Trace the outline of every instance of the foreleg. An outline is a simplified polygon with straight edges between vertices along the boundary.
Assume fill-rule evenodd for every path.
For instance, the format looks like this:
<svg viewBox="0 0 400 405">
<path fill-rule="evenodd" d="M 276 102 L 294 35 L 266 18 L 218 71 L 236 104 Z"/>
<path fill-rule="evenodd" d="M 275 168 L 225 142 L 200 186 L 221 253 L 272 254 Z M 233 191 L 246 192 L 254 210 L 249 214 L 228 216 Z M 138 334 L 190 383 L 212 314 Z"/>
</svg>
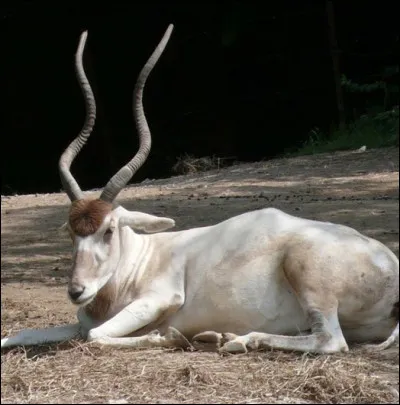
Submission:
<svg viewBox="0 0 400 405">
<path fill-rule="evenodd" d="M 167 332 L 163 337 L 156 331 L 143 336 L 131 337 L 127 336 L 144 327 L 154 323 L 167 313 L 174 313 L 182 304 L 183 300 L 179 294 L 165 294 L 161 296 L 158 294 L 149 294 L 141 297 L 128 305 L 112 318 L 100 325 L 90 330 L 87 337 L 88 341 L 111 346 L 140 348 L 145 347 L 181 347 L 186 348 L 191 346 L 185 337 L 180 332 L 173 328 L 168 328 Z"/>
</svg>

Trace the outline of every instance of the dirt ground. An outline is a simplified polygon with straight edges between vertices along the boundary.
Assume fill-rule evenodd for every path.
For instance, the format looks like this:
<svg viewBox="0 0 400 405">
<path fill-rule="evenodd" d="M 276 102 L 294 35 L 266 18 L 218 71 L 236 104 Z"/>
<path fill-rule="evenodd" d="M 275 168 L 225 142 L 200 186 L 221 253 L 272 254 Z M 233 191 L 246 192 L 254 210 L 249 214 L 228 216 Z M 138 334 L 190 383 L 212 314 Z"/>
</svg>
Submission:
<svg viewBox="0 0 400 405">
<path fill-rule="evenodd" d="M 399 402 L 398 346 L 381 353 L 366 353 L 362 347 L 352 347 L 348 354 L 316 356 L 274 351 L 224 356 L 214 353 L 187 352 L 164 350 L 113 350 L 76 342 L 37 348 L 18 348 L 2 352 L 1 383 L 1 403 L 197 403 L 363 403 Z M 119 201 L 127 208 L 174 218 L 178 229 L 209 225 L 246 211 L 272 206 L 302 217 L 346 224 L 384 243 L 399 255 L 399 151 L 397 147 L 360 152 L 344 152 L 237 165 L 217 170 L 160 180 L 147 180 L 138 185 L 127 187 L 119 196 Z M 65 194 L 47 194 L 1 197 L 1 336 L 7 336 L 28 327 L 46 327 L 75 321 L 75 309 L 66 297 L 66 273 L 70 263 L 70 239 L 58 229 L 66 219 L 69 202 Z"/>
</svg>

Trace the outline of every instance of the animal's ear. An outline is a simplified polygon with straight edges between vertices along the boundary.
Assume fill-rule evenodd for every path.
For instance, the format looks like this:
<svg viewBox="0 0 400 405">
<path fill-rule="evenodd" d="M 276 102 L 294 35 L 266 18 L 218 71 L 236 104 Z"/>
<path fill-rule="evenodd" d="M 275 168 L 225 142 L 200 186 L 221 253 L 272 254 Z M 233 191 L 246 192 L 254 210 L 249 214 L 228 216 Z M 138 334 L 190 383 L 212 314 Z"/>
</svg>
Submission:
<svg viewBox="0 0 400 405">
<path fill-rule="evenodd" d="M 131 227 L 136 230 L 140 230 L 149 233 L 160 232 L 166 230 L 175 226 L 175 221 L 172 219 L 164 217 L 159 217 L 139 212 L 133 211 L 129 211 L 120 206 L 114 212 L 118 215 L 119 221 L 119 226 L 123 226 L 127 225 Z"/>
</svg>

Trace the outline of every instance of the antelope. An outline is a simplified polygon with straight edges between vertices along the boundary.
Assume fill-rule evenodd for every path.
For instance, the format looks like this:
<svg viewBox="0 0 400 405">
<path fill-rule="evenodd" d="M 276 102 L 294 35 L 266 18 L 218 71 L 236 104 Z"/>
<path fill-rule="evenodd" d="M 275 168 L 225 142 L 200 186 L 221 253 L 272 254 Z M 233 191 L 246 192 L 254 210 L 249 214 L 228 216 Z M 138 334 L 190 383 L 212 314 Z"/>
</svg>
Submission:
<svg viewBox="0 0 400 405">
<path fill-rule="evenodd" d="M 272 349 L 320 353 L 347 352 L 350 341 L 365 344 L 368 349 L 383 350 L 397 342 L 399 334 L 399 262 L 394 253 L 381 243 L 347 226 L 295 217 L 272 207 L 244 213 L 213 225 L 180 231 L 170 231 L 175 224 L 173 219 L 127 210 L 115 202 L 117 196 L 147 159 L 151 145 L 151 133 L 145 117 L 142 98 L 146 80 L 167 45 L 173 29 L 172 23 L 138 76 L 133 95 L 133 111 L 140 142 L 137 154 L 108 181 L 99 198 L 86 198 L 70 171 L 71 163 L 87 140 L 94 126 L 96 114 L 95 99 L 84 71 L 82 59 L 88 31 L 82 32 L 75 58 L 76 73 L 86 102 L 87 117 L 81 132 L 62 154 L 59 163 L 60 176 L 65 191 L 71 201 L 67 226 L 73 245 L 72 266 L 69 273 L 68 290 L 69 298 L 77 307 L 77 323 L 42 329 L 26 329 L 15 335 L 1 339 L 2 347 L 62 342 L 77 338 L 102 345 L 133 348 L 174 347 L 194 350 L 208 347 L 223 353 L 234 353 L 260 349 Z"/>
</svg>

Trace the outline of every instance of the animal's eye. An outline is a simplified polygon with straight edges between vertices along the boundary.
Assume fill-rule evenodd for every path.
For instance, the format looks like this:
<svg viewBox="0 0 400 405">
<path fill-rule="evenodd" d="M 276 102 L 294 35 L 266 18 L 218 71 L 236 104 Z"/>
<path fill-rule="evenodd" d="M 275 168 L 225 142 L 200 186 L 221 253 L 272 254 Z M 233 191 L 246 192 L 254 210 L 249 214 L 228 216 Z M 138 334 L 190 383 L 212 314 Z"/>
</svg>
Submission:
<svg viewBox="0 0 400 405">
<path fill-rule="evenodd" d="M 105 231 L 103 239 L 107 244 L 110 241 L 113 231 L 111 228 L 109 228 Z"/>
</svg>

